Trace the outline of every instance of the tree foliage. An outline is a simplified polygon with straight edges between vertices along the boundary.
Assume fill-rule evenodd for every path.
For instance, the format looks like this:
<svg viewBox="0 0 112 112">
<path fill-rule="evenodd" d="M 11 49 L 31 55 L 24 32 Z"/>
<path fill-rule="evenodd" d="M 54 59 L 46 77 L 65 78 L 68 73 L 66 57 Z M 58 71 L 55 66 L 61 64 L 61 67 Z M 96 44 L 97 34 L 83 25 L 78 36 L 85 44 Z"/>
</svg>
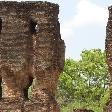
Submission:
<svg viewBox="0 0 112 112">
<path fill-rule="evenodd" d="M 77 60 L 70 59 L 66 59 L 63 73 L 60 75 L 58 87 L 58 92 L 57 97 L 63 111 L 63 107 L 64 108 L 66 108 L 64 111 L 65 112 L 71 112 L 71 110 L 67 110 L 67 107 L 70 109 L 86 107 L 97 111 L 97 112 L 101 112 L 101 109 L 105 103 L 108 97 L 108 86 L 109 84 L 108 79 L 107 75 L 108 77 L 107 67 L 105 61 L 105 53 L 103 52 L 99 49 L 94 49 L 90 50 L 86 50 L 82 51 L 81 55 L 81 59 L 76 61 Z M 97 106 L 97 110 L 96 109 Z"/>
</svg>

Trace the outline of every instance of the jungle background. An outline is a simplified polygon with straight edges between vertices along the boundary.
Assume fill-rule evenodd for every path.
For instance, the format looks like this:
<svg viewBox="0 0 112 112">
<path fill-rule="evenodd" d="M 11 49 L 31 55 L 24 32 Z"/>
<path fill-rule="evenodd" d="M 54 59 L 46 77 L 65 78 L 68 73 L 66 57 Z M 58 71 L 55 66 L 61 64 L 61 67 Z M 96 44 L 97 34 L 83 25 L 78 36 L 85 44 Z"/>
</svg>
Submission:
<svg viewBox="0 0 112 112">
<path fill-rule="evenodd" d="M 103 108 L 108 100 L 109 98 L 109 85 L 110 79 L 109 74 L 107 68 L 105 56 L 105 51 L 101 51 L 101 49 L 93 49 L 89 50 L 83 50 L 81 54 L 80 53 L 81 58 L 77 60 L 71 59 L 70 58 L 66 59 L 65 60 L 65 64 L 64 68 L 63 73 L 61 73 L 59 78 L 57 90 L 56 98 L 60 106 L 61 110 L 61 112 L 71 112 L 74 110 L 72 109 L 84 108 L 93 110 L 95 112 L 103 112 Z M 31 95 L 31 87 L 29 90 L 29 95 Z"/>
</svg>

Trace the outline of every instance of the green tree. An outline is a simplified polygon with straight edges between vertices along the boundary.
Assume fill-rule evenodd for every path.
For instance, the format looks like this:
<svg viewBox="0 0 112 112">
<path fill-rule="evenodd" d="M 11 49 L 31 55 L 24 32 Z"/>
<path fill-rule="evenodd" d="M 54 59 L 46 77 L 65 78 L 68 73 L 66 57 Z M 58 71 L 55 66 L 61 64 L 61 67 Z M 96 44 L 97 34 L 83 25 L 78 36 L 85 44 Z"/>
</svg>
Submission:
<svg viewBox="0 0 112 112">
<path fill-rule="evenodd" d="M 58 93 L 57 97 L 59 102 L 62 107 L 62 111 L 65 107 L 67 108 L 63 111 L 66 112 L 71 112 L 73 108 L 80 108 L 85 107 L 91 109 L 96 110 L 96 112 L 101 112 L 101 109 L 105 103 L 108 97 L 108 86 L 109 84 L 107 76 L 108 76 L 107 67 L 105 61 L 105 53 L 103 52 L 99 49 L 94 49 L 90 50 L 86 50 L 82 51 L 81 55 L 81 59 L 77 61 L 72 59 L 66 59 L 65 64 L 64 70 L 62 74 L 60 75 L 58 87 Z M 69 110 L 66 109 L 69 108 Z"/>
</svg>

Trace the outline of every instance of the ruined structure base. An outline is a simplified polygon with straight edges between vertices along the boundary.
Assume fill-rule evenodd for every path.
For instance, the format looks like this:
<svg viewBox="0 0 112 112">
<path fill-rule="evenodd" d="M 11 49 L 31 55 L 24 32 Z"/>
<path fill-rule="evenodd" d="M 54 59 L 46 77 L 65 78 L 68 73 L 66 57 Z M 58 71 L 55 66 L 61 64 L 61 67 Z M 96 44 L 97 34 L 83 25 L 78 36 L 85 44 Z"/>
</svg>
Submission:
<svg viewBox="0 0 112 112">
<path fill-rule="evenodd" d="M 23 101 L 22 100 L 14 99 L 5 98 L 1 100 L 0 103 L 0 112 L 22 112 L 22 107 L 23 109 L 22 105 L 23 107 Z"/>
<path fill-rule="evenodd" d="M 42 102 L 38 101 L 34 101 L 28 100 L 26 101 L 15 99 L 14 100 L 8 98 L 2 99 L 0 102 L 0 112 L 60 112 L 56 110 L 53 109 L 55 108 L 53 108 L 48 104 L 50 103 L 44 103 L 41 101 Z"/>
</svg>

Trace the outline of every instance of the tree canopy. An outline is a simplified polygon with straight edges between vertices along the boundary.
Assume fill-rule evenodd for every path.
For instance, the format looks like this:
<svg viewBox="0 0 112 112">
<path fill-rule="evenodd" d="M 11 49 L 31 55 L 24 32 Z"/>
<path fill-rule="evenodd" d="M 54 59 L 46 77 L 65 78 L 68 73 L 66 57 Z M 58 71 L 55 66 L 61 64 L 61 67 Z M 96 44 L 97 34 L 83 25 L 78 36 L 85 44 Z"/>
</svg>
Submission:
<svg viewBox="0 0 112 112">
<path fill-rule="evenodd" d="M 66 59 L 63 73 L 60 76 L 58 86 L 58 91 L 57 98 L 62 108 L 61 112 L 70 112 L 74 109 L 72 108 L 83 108 L 85 107 L 93 110 L 96 112 L 103 112 L 101 111 L 105 103 L 108 98 L 109 94 L 108 86 L 109 86 L 107 66 L 105 62 L 105 53 L 103 52 L 99 49 L 92 49 L 90 50 L 86 50 L 82 51 L 80 60 Z"/>
</svg>

